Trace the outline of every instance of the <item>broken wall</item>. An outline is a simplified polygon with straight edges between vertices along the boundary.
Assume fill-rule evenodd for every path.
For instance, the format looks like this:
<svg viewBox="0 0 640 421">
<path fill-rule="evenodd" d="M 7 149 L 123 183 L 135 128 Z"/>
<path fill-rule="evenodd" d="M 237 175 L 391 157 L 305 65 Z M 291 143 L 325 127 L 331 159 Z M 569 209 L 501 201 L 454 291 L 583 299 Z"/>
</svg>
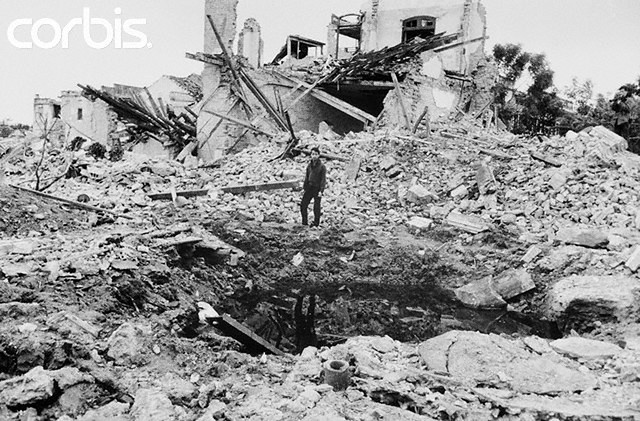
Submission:
<svg viewBox="0 0 640 421">
<path fill-rule="evenodd" d="M 212 111 L 244 119 L 248 118 L 241 110 L 241 106 L 234 105 L 234 101 L 229 99 L 231 95 L 229 82 L 223 80 L 221 66 L 205 63 L 202 75 L 203 91 L 203 99 L 199 106 L 197 126 L 198 151 L 198 157 L 206 161 L 213 161 L 222 157 L 228 148 L 242 132 L 238 128 L 223 121 L 218 117 L 207 112 Z M 222 49 L 209 22 L 207 15 L 210 15 L 219 33 L 225 48 L 230 55 L 233 50 L 233 42 L 235 38 L 238 0 L 205 0 L 205 11 L 204 52 L 213 55 L 222 53 Z"/>
<path fill-rule="evenodd" d="M 445 32 L 449 34 L 461 32 L 461 36 L 458 42 L 486 36 L 486 13 L 479 0 L 431 0 L 427 3 L 423 0 L 373 0 L 368 3 L 362 30 L 362 50 L 367 51 L 372 51 L 396 45 L 402 42 L 403 28 L 402 24 L 405 19 L 420 16 L 429 16 L 437 18 L 435 33 Z M 442 58 L 445 69 L 467 74 L 473 69 L 484 53 L 484 41 L 480 41 L 459 48 L 448 50 L 442 53 Z"/>
<path fill-rule="evenodd" d="M 413 69 L 400 84 L 402 94 L 410 121 L 413 126 L 426 107 L 428 111 L 424 119 L 433 122 L 447 119 L 452 111 L 459 105 L 461 98 L 461 82 L 445 78 L 445 65 L 442 55 L 429 51 L 421 54 L 420 60 L 416 62 Z M 389 92 L 385 100 L 384 121 L 388 124 L 404 127 L 406 124 L 396 89 Z"/>
<path fill-rule="evenodd" d="M 64 142 L 65 134 L 64 125 L 58 119 L 60 112 L 60 103 L 56 100 L 49 98 L 42 98 L 37 94 L 34 99 L 34 118 L 32 126 L 32 130 L 35 135 L 41 137 L 47 134 L 49 139 L 58 143 Z"/>
<path fill-rule="evenodd" d="M 317 133 L 321 122 L 325 122 L 331 126 L 336 133 L 343 134 L 353 131 L 361 131 L 364 124 L 339 110 L 328 105 L 310 95 L 306 95 L 289 110 L 290 119 L 295 131 L 306 130 Z M 274 89 L 276 89 L 282 100 L 285 109 L 300 95 L 304 93 L 306 88 L 299 89 L 291 93 L 296 84 L 266 71 L 255 71 L 249 73 L 272 104 L 276 104 Z M 260 107 L 256 102 L 256 108 Z"/>
<path fill-rule="evenodd" d="M 251 66 L 256 69 L 262 67 L 263 45 L 263 41 L 261 37 L 261 29 L 259 24 L 254 18 L 250 18 L 245 21 L 244 26 L 239 35 L 238 46 L 238 55 L 245 57 Z"/>
<path fill-rule="evenodd" d="M 91 142 L 98 142 L 106 146 L 110 145 L 110 134 L 115 130 L 115 114 L 106 103 L 100 100 L 91 101 L 81 95 L 80 91 L 63 91 L 60 97 L 61 109 L 61 120 L 67 128 L 67 139 L 73 140 L 76 137 L 81 137 Z"/>
<path fill-rule="evenodd" d="M 167 106 L 178 115 L 185 112 L 185 108 L 193 103 L 194 99 L 191 94 L 168 76 L 165 75 L 148 87 L 148 89 L 153 99 L 159 107 L 160 105 L 158 98 L 162 99 L 163 104 Z"/>
</svg>

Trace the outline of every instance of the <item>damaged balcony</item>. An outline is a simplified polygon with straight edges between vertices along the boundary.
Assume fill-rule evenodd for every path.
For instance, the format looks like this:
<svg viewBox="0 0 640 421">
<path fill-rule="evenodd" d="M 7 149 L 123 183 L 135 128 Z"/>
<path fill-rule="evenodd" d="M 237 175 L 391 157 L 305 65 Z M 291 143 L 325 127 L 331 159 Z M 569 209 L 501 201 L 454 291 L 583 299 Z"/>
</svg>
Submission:
<svg viewBox="0 0 640 421">
<path fill-rule="evenodd" d="M 286 44 L 282 47 L 280 51 L 272 61 L 271 64 L 276 65 L 286 62 L 292 59 L 300 60 L 309 57 L 317 57 L 323 55 L 325 43 L 296 35 L 289 35 L 287 38 Z M 318 55 L 318 49 L 320 50 Z M 313 50 L 313 56 L 311 53 Z"/>
</svg>

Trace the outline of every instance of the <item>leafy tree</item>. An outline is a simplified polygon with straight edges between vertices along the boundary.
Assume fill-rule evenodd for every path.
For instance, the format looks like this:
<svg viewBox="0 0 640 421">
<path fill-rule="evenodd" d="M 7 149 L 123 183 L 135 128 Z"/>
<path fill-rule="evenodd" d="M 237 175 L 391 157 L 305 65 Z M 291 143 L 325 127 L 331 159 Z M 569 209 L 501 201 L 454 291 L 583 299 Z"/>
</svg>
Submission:
<svg viewBox="0 0 640 421">
<path fill-rule="evenodd" d="M 493 56 L 499 70 L 500 79 L 495 89 L 496 98 L 500 109 L 500 115 L 512 128 L 515 133 L 533 133 L 541 131 L 546 127 L 555 125 L 555 119 L 562 114 L 563 104 L 552 89 L 554 73 L 551 69 L 544 54 L 536 54 L 523 51 L 520 44 L 496 44 L 493 50 Z M 525 92 L 521 92 L 516 89 L 516 85 L 525 75 L 531 79 L 531 83 Z M 508 101 L 509 92 L 513 93 L 513 99 Z"/>
</svg>

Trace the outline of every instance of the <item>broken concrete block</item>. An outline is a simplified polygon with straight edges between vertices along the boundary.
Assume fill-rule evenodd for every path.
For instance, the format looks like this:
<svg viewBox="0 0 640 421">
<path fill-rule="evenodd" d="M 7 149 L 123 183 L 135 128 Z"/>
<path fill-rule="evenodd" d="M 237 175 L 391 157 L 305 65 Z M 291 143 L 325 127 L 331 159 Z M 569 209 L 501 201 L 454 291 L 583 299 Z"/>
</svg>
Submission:
<svg viewBox="0 0 640 421">
<path fill-rule="evenodd" d="M 446 217 L 446 222 L 455 227 L 468 232 L 475 234 L 488 230 L 489 228 L 488 224 L 482 219 L 478 217 L 468 215 L 464 215 L 458 212 L 453 211 Z"/>
<path fill-rule="evenodd" d="M 539 247 L 535 246 L 537 245 L 532 245 L 521 259 L 522 261 L 526 263 L 530 263 L 543 252 L 542 251 Z"/>
<path fill-rule="evenodd" d="M 304 260 L 304 256 L 299 252 L 294 256 L 292 260 L 292 264 L 297 267 L 301 265 L 302 264 Z"/>
<path fill-rule="evenodd" d="M 636 272 L 640 266 L 640 246 L 637 246 L 627 261 L 626 260 L 625 266 L 631 270 L 631 271 Z"/>
<path fill-rule="evenodd" d="M 566 244 L 572 244 L 585 247 L 594 248 L 603 248 L 607 246 L 609 242 L 608 236 L 604 233 L 597 230 L 591 229 L 570 228 L 566 228 L 558 231 L 556 238 Z"/>
<path fill-rule="evenodd" d="M 136 327 L 128 323 L 124 323 L 112 333 L 107 342 L 107 355 L 118 363 L 121 364 L 125 363 L 132 358 L 138 355 L 141 349 L 142 345 L 139 340 L 141 333 Z"/>
<path fill-rule="evenodd" d="M 415 216 L 408 221 L 408 225 L 412 228 L 419 229 L 426 229 L 430 228 L 433 223 L 431 219 Z"/>
<path fill-rule="evenodd" d="M 596 138 L 600 141 L 601 145 L 600 146 L 604 147 L 612 153 L 620 152 L 628 150 L 628 142 L 622 137 L 608 129 L 603 126 L 597 126 L 592 128 L 588 131 L 589 135 Z"/>
<path fill-rule="evenodd" d="M 607 359 L 613 357 L 622 351 L 620 347 L 614 344 L 606 342 L 577 337 L 570 337 L 557 340 L 550 343 L 550 346 L 558 353 L 571 357 L 584 360 Z"/>
<path fill-rule="evenodd" d="M 23 275 L 28 275 L 32 273 L 31 265 L 27 263 L 16 263 L 14 264 L 8 263 L 0 266 L 0 272 L 4 273 L 7 278 L 12 278 L 17 277 Z"/>
<path fill-rule="evenodd" d="M 578 136 L 578 133 L 575 132 L 571 130 L 569 130 L 565 135 L 565 137 L 566 139 L 571 141 L 575 140 Z"/>
<path fill-rule="evenodd" d="M 394 178 L 398 176 L 402 173 L 402 171 L 399 167 L 395 166 L 393 166 L 393 167 L 385 171 L 386 176 L 390 178 Z"/>
<path fill-rule="evenodd" d="M 478 166 L 476 174 L 476 181 L 481 195 L 485 195 L 496 191 L 496 183 L 494 175 L 492 170 L 487 163 L 483 162 Z"/>
<path fill-rule="evenodd" d="M 175 409 L 169 398 L 162 392 L 156 389 L 144 389 L 140 388 L 136 393 L 135 400 L 130 413 L 136 421 L 174 421 L 176 417 Z"/>
<path fill-rule="evenodd" d="M 439 371 L 445 373 L 451 378 L 464 384 L 491 386 L 511 392 L 542 394 L 557 394 L 561 392 L 581 391 L 596 387 L 597 378 L 592 373 L 584 373 L 574 367 L 544 355 L 537 355 L 529 351 L 520 340 L 511 340 L 499 335 L 489 335 L 475 332 L 451 331 L 428 340 L 419 345 L 418 352 L 430 371 Z"/>
<path fill-rule="evenodd" d="M 397 164 L 396 160 L 393 157 L 389 156 L 385 156 L 380 163 L 380 169 L 385 172 L 389 170 Z"/>
<path fill-rule="evenodd" d="M 491 281 L 491 288 L 498 293 L 503 299 L 508 300 L 536 288 L 530 274 L 524 269 L 517 270 L 511 269 L 503 272 Z"/>
<path fill-rule="evenodd" d="M 565 173 L 562 171 L 556 171 L 551 177 L 548 183 L 554 190 L 558 190 L 563 186 L 565 185 L 567 181 L 567 177 Z"/>
<path fill-rule="evenodd" d="M 523 343 L 530 349 L 535 352 L 542 355 L 553 351 L 549 344 L 546 340 L 536 336 L 527 336 L 522 339 Z"/>
<path fill-rule="evenodd" d="M 623 319 L 636 308 L 636 295 L 640 293 L 640 283 L 635 277 L 613 276 L 581 276 L 573 275 L 559 281 L 551 287 L 547 294 L 546 314 L 548 318 L 553 320 L 562 318 L 567 325 L 589 325 L 597 321 L 609 321 L 613 318 Z"/>
<path fill-rule="evenodd" d="M 435 201 L 439 198 L 424 187 L 418 184 L 410 187 L 407 193 L 406 200 L 412 203 L 417 204 L 427 204 Z"/>
<path fill-rule="evenodd" d="M 517 220 L 517 218 L 515 214 L 511 213 L 504 213 L 500 218 L 501 223 L 506 224 L 515 224 L 515 223 Z"/>
<path fill-rule="evenodd" d="M 451 191 L 450 196 L 455 200 L 462 199 L 468 196 L 469 192 L 467 187 L 465 185 L 461 185 Z"/>
<path fill-rule="evenodd" d="M 2 240 L 0 243 L 0 255 L 7 254 L 15 254 L 28 255 L 32 254 L 37 244 L 35 241 L 25 240 Z"/>
<path fill-rule="evenodd" d="M 455 291 L 456 298 L 462 302 L 463 304 L 472 308 L 485 309 L 495 309 L 507 307 L 507 304 L 497 292 L 491 287 L 491 278 L 487 277 L 473 282 L 457 289 Z"/>
<path fill-rule="evenodd" d="M 129 419 L 128 414 L 130 407 L 129 403 L 122 403 L 115 400 L 97 409 L 92 409 L 88 411 L 80 418 L 77 419 L 80 421 L 112 421 L 125 420 Z"/>
<path fill-rule="evenodd" d="M 9 407 L 24 406 L 32 405 L 46 400 L 52 397 L 54 393 L 55 383 L 53 378 L 40 366 L 32 369 L 24 375 L 0 382 L 0 405 L 5 405 Z"/>
<path fill-rule="evenodd" d="M 138 265 L 135 261 L 129 260 L 114 260 L 111 264 L 111 268 L 121 271 L 134 270 L 138 269 Z"/>
</svg>

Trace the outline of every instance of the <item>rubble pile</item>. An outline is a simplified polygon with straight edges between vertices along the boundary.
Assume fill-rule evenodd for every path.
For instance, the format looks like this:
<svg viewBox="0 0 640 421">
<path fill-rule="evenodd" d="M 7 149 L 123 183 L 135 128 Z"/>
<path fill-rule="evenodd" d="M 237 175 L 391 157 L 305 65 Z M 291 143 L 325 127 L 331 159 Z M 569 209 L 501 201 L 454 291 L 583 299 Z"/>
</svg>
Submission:
<svg viewBox="0 0 640 421">
<path fill-rule="evenodd" d="M 638 412 L 639 357 L 636 295 L 640 292 L 635 272 L 640 266 L 636 225 L 638 161 L 612 133 L 597 127 L 563 137 L 527 139 L 481 128 L 471 117 L 446 125 L 434 125 L 428 139 L 390 128 L 350 135 L 298 133 L 300 154 L 292 159 L 278 159 L 288 140 L 284 137 L 250 147 L 209 167 L 129 154 L 115 163 L 72 150 L 74 174 L 55 183 L 45 192 L 105 210 L 85 212 L 68 203 L 54 203 L 10 186 L 2 187 L 0 220 L 8 227 L 0 243 L 0 314 L 6 322 L 0 332 L 0 418 L 45 420 L 146 419 L 188 420 L 233 419 L 525 419 L 632 419 Z M 373 331 L 398 318 L 396 332 L 449 332 L 417 344 L 403 344 L 387 337 L 355 337 L 341 345 L 309 348 L 299 357 L 239 354 L 240 344 L 199 319 L 195 303 L 204 300 L 231 312 L 241 294 L 274 295 L 279 287 L 300 291 L 320 279 L 333 289 L 344 283 L 339 300 L 318 299 L 319 326 L 327 336 L 357 333 L 361 322 Z M 357 283 L 423 276 L 449 282 L 452 293 L 464 306 L 502 309 L 484 323 L 487 330 L 516 309 L 538 307 L 566 333 L 577 331 L 609 342 L 590 342 L 575 335 L 555 341 L 532 336 L 515 337 L 456 331 L 462 324 L 443 313 L 429 330 L 434 310 L 427 299 L 421 307 L 399 308 L 385 283 L 387 318 Z M 297 225 L 300 186 L 308 160 L 303 151 L 320 146 L 328 172 L 322 230 L 304 230 Z M 22 153 L 13 155 L 7 170 L 8 185 L 34 187 L 31 169 L 40 157 L 28 144 Z M 323 364 L 346 360 L 351 379 L 345 392 L 335 391 L 323 382 Z M 247 317 L 245 323 L 271 339 L 261 321 L 275 319 L 276 307 L 256 322 Z M 482 245 L 491 238 L 510 239 L 501 252 Z M 283 231 L 288 243 L 271 244 L 276 236 L 269 229 Z M 359 294 L 367 297 L 360 308 L 348 307 Z M 59 155 L 53 161 L 60 167 L 68 160 Z M 284 337 L 281 347 L 292 350 L 291 341 Z M 413 247 L 405 256 L 400 243 Z M 224 234 L 218 237 L 209 230 L 213 226 Z"/>
</svg>

